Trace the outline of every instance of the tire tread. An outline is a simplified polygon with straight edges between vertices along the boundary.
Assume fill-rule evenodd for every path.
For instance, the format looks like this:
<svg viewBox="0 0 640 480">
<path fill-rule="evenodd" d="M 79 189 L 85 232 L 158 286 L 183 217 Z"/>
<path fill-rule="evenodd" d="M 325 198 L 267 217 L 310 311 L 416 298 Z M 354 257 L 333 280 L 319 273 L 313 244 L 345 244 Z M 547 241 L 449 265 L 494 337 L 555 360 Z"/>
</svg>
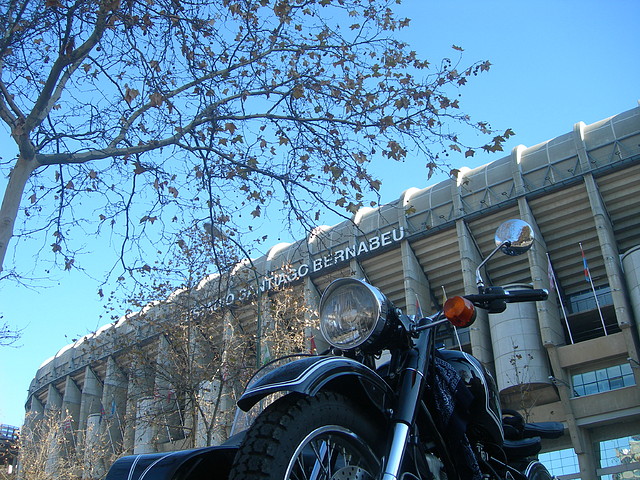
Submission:
<svg viewBox="0 0 640 480">
<path fill-rule="evenodd" d="M 332 403 L 350 403 L 346 397 L 333 392 L 325 391 L 311 397 L 292 394 L 285 396 L 267 407 L 258 417 L 248 432 L 236 456 L 228 480 L 269 480 L 272 472 L 266 471 L 266 466 L 276 458 L 276 454 L 288 434 L 288 428 L 302 413 L 304 409 L 312 409 L 317 406 L 319 402 Z"/>
</svg>

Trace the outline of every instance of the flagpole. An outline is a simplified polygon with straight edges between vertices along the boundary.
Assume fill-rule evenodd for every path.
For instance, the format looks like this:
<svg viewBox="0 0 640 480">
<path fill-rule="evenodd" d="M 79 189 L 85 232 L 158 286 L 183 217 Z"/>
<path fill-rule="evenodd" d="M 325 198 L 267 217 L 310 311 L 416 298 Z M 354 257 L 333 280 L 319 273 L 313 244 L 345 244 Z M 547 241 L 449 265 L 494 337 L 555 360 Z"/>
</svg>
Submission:
<svg viewBox="0 0 640 480">
<path fill-rule="evenodd" d="M 609 335 L 608 334 L 606 328 L 605 322 L 603 317 L 595 288 L 588 266 L 586 258 L 581 242 L 579 244 L 582 256 L 584 269 L 585 278 L 590 284 L 598 311 L 603 328 L 605 336 Z"/>
<path fill-rule="evenodd" d="M 550 285 L 551 289 L 555 290 L 559 301 L 562 313 L 565 323 L 571 344 L 575 344 L 572 334 L 563 301 L 558 286 L 559 285 L 552 266 L 549 254 L 547 251 L 546 254 L 548 261 L 548 272 L 551 280 Z"/>
</svg>

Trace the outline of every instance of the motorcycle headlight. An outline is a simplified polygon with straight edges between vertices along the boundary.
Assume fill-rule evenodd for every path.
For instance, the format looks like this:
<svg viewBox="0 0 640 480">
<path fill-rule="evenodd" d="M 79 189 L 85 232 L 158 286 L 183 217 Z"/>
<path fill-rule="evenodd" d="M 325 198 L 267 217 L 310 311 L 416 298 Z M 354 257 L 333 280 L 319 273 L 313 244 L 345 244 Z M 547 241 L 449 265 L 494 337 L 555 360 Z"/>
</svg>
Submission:
<svg viewBox="0 0 640 480">
<path fill-rule="evenodd" d="M 343 278 L 334 281 L 327 288 L 322 296 L 319 309 L 320 317 L 320 330 L 327 342 L 337 348 L 348 350 L 360 347 L 364 348 L 375 344 L 388 322 L 388 314 L 393 308 L 391 304 L 380 291 L 364 282 L 353 278 Z"/>
</svg>

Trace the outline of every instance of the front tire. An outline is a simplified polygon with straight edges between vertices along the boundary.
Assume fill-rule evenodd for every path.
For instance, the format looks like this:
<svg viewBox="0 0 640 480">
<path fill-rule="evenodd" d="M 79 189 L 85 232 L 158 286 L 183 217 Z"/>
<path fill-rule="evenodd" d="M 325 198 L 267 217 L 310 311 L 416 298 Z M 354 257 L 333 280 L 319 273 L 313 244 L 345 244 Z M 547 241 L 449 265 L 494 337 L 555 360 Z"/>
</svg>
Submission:
<svg viewBox="0 0 640 480">
<path fill-rule="evenodd" d="M 346 397 L 332 392 L 321 392 L 313 397 L 303 397 L 296 395 L 288 395 L 272 404 L 258 417 L 246 436 L 235 458 L 229 480 L 301 480 L 311 478 L 322 480 L 372 480 L 378 477 L 381 468 L 381 449 L 384 433 L 382 420 L 370 415 L 362 408 Z"/>
</svg>

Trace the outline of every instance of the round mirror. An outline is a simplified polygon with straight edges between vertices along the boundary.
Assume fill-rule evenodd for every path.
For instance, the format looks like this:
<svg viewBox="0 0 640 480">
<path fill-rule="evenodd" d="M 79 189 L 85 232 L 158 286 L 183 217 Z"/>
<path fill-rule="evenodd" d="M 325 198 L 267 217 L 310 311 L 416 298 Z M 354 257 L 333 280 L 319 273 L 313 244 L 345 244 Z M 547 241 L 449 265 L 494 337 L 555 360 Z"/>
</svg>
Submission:
<svg viewBox="0 0 640 480">
<path fill-rule="evenodd" d="M 506 221 L 499 226 L 494 237 L 496 246 L 500 246 L 500 250 L 504 253 L 508 255 L 514 256 L 522 254 L 529 250 L 534 240 L 533 228 L 527 223 L 518 219 L 512 219 Z"/>
</svg>

